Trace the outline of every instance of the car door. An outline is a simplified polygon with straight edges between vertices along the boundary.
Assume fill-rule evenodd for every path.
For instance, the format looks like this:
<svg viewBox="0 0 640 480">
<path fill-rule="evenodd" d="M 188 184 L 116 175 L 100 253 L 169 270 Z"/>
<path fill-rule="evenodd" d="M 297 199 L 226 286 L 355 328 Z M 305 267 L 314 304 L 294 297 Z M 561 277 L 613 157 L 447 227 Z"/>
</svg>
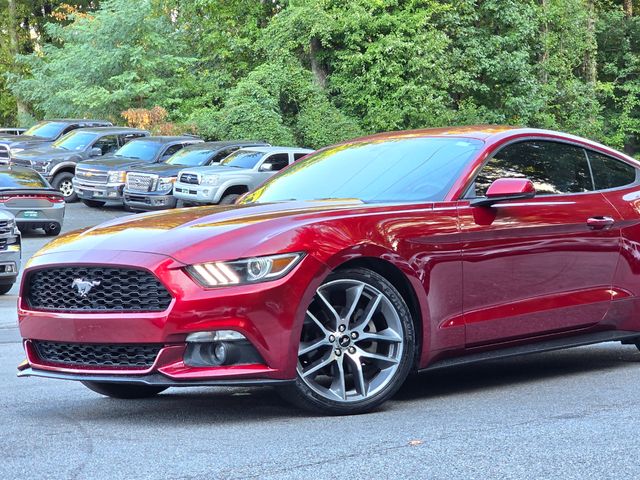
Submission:
<svg viewBox="0 0 640 480">
<path fill-rule="evenodd" d="M 510 144 L 499 151 L 482 167 L 465 198 L 481 197 L 493 180 L 500 178 L 526 177 L 533 181 L 537 192 L 535 198 L 524 200 L 513 200 L 487 207 L 471 206 L 468 198 L 459 202 L 458 207 L 463 253 L 463 306 L 467 346 L 473 346 L 591 326 L 603 320 L 610 304 L 612 280 L 619 256 L 620 216 L 600 192 L 595 191 L 590 165 L 585 150 L 577 145 L 539 140 L 529 140 Z"/>
</svg>

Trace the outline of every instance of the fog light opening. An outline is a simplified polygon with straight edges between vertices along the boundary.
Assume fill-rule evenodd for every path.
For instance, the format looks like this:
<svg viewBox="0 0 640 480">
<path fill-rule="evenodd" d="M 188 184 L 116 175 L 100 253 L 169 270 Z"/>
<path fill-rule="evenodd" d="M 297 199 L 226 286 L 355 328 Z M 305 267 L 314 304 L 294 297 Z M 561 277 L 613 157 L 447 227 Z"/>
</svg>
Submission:
<svg viewBox="0 0 640 480">
<path fill-rule="evenodd" d="M 253 345 L 241 333 L 231 330 L 223 330 L 207 332 L 195 332 L 187 336 L 187 346 L 184 356 L 184 365 L 195 367 L 215 367 L 244 364 L 264 363 L 263 359 Z"/>
</svg>

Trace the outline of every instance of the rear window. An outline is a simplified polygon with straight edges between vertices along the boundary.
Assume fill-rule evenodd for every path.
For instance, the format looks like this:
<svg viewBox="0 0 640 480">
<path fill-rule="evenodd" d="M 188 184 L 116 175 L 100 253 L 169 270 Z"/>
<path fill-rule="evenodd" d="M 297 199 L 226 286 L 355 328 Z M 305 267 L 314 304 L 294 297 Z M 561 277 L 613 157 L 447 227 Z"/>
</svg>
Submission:
<svg viewBox="0 0 640 480">
<path fill-rule="evenodd" d="M 49 188 L 49 186 L 45 180 L 39 175 L 33 171 L 21 170 L 6 170 L 0 172 L 0 188 Z"/>
<path fill-rule="evenodd" d="M 635 182 L 636 178 L 636 170 L 633 166 L 605 155 L 589 151 L 588 153 L 594 179 L 596 190 L 601 190 L 625 186 Z"/>
</svg>

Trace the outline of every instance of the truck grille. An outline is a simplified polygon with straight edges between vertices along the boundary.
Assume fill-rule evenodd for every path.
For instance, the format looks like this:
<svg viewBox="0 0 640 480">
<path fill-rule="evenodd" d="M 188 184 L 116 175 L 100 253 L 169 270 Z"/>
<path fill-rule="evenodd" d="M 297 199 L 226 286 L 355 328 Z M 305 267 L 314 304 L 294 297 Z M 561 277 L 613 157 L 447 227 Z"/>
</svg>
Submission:
<svg viewBox="0 0 640 480">
<path fill-rule="evenodd" d="M 127 173 L 126 189 L 130 191 L 145 192 L 149 192 L 154 190 L 154 184 L 157 179 L 157 175 L 153 175 L 138 173 Z"/>
<path fill-rule="evenodd" d="M 199 180 L 197 175 L 195 174 L 188 173 L 184 173 L 180 175 L 180 180 L 178 180 L 182 183 L 190 184 L 199 185 Z"/>
<path fill-rule="evenodd" d="M 171 295 L 154 275 L 144 270 L 118 267 L 63 267 L 33 271 L 26 282 L 27 288 L 26 297 L 29 307 L 35 310 L 91 313 L 92 312 L 144 312 L 163 311 L 167 309 L 172 299 Z"/>
<path fill-rule="evenodd" d="M 32 168 L 33 166 L 32 162 L 29 160 L 17 158 L 13 158 L 10 160 L 10 164 L 19 166 L 23 167 Z"/>
<path fill-rule="evenodd" d="M 9 157 L 9 149 L 8 147 L 4 145 L 0 145 L 0 160 L 4 162 L 2 163 L 6 163 L 8 161 Z"/>
<path fill-rule="evenodd" d="M 0 235 L 4 235 L 11 234 L 13 231 L 13 225 L 7 220 L 2 220 L 4 221 L 0 221 Z"/>
<path fill-rule="evenodd" d="M 82 180 L 94 183 L 107 184 L 108 182 L 108 172 L 77 167 L 75 174 L 78 180 Z"/>
<path fill-rule="evenodd" d="M 62 343 L 46 341 L 33 341 L 33 344 L 40 359 L 51 363 L 70 366 L 97 367 L 114 367 L 149 368 L 153 365 L 162 345 L 158 344 L 84 344 Z"/>
</svg>

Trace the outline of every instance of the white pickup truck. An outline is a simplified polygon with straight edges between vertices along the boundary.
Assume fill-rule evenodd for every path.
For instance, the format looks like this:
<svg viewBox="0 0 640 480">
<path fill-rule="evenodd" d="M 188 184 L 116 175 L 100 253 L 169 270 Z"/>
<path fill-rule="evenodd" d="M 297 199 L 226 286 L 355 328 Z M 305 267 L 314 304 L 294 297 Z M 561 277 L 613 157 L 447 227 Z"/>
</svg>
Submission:
<svg viewBox="0 0 640 480">
<path fill-rule="evenodd" d="M 314 151 L 309 149 L 284 147 L 253 147 L 240 149 L 230 155 L 217 165 L 202 167 L 188 168 L 180 171 L 173 190 L 173 196 L 185 203 L 216 204 L 232 204 L 241 195 L 251 190 L 282 169 Z"/>
</svg>

